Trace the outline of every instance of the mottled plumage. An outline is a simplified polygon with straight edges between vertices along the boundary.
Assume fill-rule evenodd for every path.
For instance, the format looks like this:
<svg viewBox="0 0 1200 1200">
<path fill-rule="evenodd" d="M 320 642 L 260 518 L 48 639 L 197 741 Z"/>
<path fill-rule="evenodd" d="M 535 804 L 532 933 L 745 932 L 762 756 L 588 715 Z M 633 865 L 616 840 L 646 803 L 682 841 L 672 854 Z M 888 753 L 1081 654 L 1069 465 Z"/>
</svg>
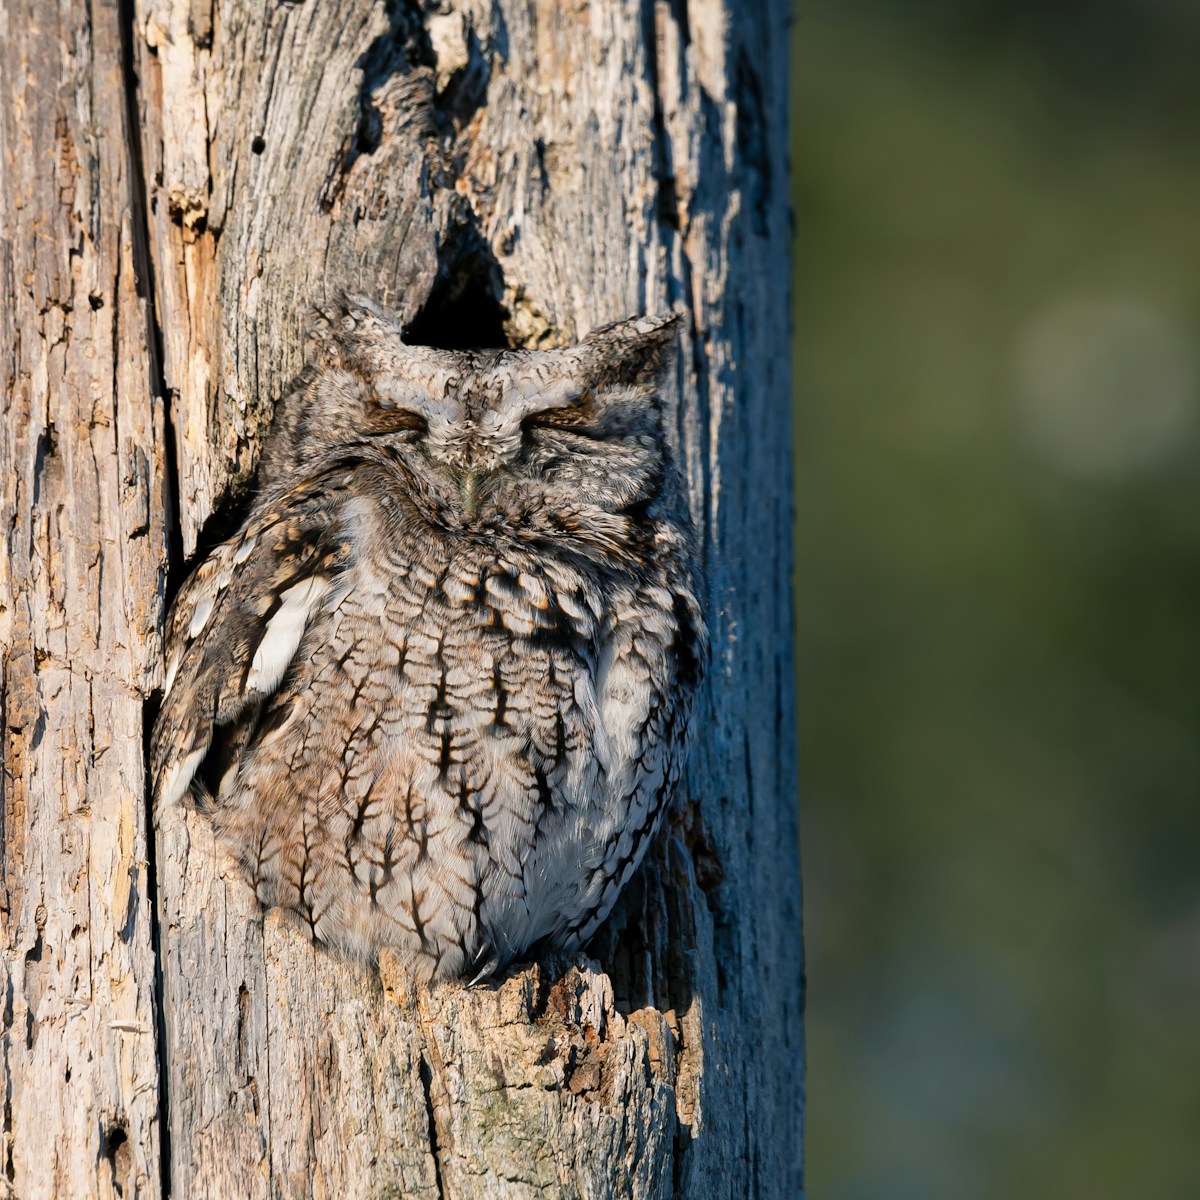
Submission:
<svg viewBox="0 0 1200 1200">
<path fill-rule="evenodd" d="M 355 297 L 321 319 L 309 342 L 306 369 L 280 403 L 265 446 L 256 500 L 241 530 L 204 560 L 182 589 L 169 619 L 167 694 L 154 732 L 153 765 L 158 806 L 191 796 L 209 812 L 221 839 L 246 868 L 262 903 L 296 909 L 318 939 L 367 958 L 390 946 L 421 976 L 482 977 L 537 947 L 576 948 L 595 932 L 643 855 L 679 779 L 687 714 L 702 668 L 705 641 L 686 504 L 665 440 L 659 377 L 674 335 L 674 321 L 645 317 L 606 327 L 568 350 L 459 352 L 405 345 L 390 315 Z"/>
</svg>

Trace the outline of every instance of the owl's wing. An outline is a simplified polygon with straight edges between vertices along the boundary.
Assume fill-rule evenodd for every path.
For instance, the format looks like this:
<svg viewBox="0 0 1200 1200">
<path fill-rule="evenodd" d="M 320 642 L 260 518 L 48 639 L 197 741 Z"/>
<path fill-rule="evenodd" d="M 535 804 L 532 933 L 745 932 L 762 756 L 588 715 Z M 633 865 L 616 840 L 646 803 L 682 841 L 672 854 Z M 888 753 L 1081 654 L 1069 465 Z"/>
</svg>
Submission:
<svg viewBox="0 0 1200 1200">
<path fill-rule="evenodd" d="M 597 682 L 597 704 L 612 752 L 607 772 L 609 800 L 607 811 L 617 819 L 593 824 L 588 876 L 576 911 L 561 922 L 555 934 L 558 944 L 571 949 L 587 942 L 605 919 L 643 857 L 660 825 L 683 770 L 690 713 L 707 657 L 707 631 L 686 560 L 674 560 L 672 585 L 643 584 L 614 605 L 602 636 L 601 668 Z"/>
<path fill-rule="evenodd" d="M 167 628 L 167 670 L 163 706 L 153 731 L 152 758 L 156 805 L 173 804 L 185 794 L 209 751 L 217 728 L 237 724 L 279 687 L 310 623 L 322 610 L 345 567 L 350 548 L 339 517 L 344 494 L 337 484 L 320 478 L 299 485 L 254 516 L 236 537 L 218 547 L 189 578 L 173 605 Z"/>
</svg>

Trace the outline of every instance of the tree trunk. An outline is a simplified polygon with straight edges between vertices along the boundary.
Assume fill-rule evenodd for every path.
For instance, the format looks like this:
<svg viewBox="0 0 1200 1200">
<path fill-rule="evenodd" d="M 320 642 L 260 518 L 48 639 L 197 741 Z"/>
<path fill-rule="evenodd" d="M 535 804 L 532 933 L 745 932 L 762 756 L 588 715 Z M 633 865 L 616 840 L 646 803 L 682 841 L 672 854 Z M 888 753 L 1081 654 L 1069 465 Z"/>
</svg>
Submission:
<svg viewBox="0 0 1200 1200">
<path fill-rule="evenodd" d="M 0 0 L 3 156 L 0 345 L 7 356 L 0 515 L 0 706 L 3 712 L 4 1175 L 0 1195 L 238 1197 L 792 1197 L 801 1194 L 802 1004 L 791 659 L 785 4 L 708 0 L 356 0 L 262 3 L 204 0 Z M 495 988 L 413 990 L 387 956 L 378 972 L 336 960 L 275 914 L 263 914 L 201 817 L 172 808 L 149 838 L 142 731 L 156 704 L 167 559 L 173 585 L 238 515 L 273 401 L 297 370 L 308 302 L 344 287 L 398 308 L 416 340 L 440 344 L 559 344 L 621 315 L 677 309 L 686 315 L 677 432 L 707 565 L 714 656 L 684 791 L 655 851 L 585 958 L 520 968 Z"/>
</svg>

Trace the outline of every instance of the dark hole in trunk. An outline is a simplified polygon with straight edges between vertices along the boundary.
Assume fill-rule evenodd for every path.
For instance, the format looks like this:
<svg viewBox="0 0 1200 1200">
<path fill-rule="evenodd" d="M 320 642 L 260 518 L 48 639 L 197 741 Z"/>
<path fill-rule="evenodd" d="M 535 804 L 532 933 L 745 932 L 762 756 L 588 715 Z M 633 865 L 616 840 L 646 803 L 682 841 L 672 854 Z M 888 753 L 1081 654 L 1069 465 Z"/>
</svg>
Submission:
<svg viewBox="0 0 1200 1200">
<path fill-rule="evenodd" d="M 405 330 L 405 341 L 410 344 L 434 346 L 445 349 L 506 348 L 511 345 L 504 326 L 510 314 L 502 303 L 504 284 L 502 271 L 490 247 L 477 230 L 467 224 L 452 229 L 439 249 L 439 270 L 428 299 Z"/>
</svg>

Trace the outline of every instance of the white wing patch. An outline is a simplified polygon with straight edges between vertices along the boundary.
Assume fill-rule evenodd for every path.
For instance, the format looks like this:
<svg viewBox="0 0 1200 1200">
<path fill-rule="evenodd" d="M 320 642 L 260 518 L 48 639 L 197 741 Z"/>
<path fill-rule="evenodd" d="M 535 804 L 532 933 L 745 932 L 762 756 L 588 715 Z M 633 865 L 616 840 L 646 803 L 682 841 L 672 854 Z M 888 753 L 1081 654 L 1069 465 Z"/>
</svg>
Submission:
<svg viewBox="0 0 1200 1200">
<path fill-rule="evenodd" d="M 182 651 L 177 651 L 172 657 L 168 667 L 163 688 L 164 698 L 168 695 L 175 680 L 182 661 Z"/>
<path fill-rule="evenodd" d="M 162 785 L 158 803 L 163 806 L 169 806 L 178 802 L 186 792 L 196 772 L 208 751 L 208 742 L 203 747 L 189 754 L 170 768 Z"/>
<path fill-rule="evenodd" d="M 212 612 L 216 596 L 214 592 L 209 592 L 200 598 L 193 613 L 187 632 L 188 638 L 195 639 L 202 631 Z"/>
<path fill-rule="evenodd" d="M 282 679 L 299 645 L 311 616 L 330 589 L 330 580 L 320 576 L 314 576 L 288 589 L 281 594 L 282 605 L 269 622 L 263 637 L 256 650 L 250 671 L 246 680 L 246 688 L 266 694 L 274 690 Z"/>
</svg>

